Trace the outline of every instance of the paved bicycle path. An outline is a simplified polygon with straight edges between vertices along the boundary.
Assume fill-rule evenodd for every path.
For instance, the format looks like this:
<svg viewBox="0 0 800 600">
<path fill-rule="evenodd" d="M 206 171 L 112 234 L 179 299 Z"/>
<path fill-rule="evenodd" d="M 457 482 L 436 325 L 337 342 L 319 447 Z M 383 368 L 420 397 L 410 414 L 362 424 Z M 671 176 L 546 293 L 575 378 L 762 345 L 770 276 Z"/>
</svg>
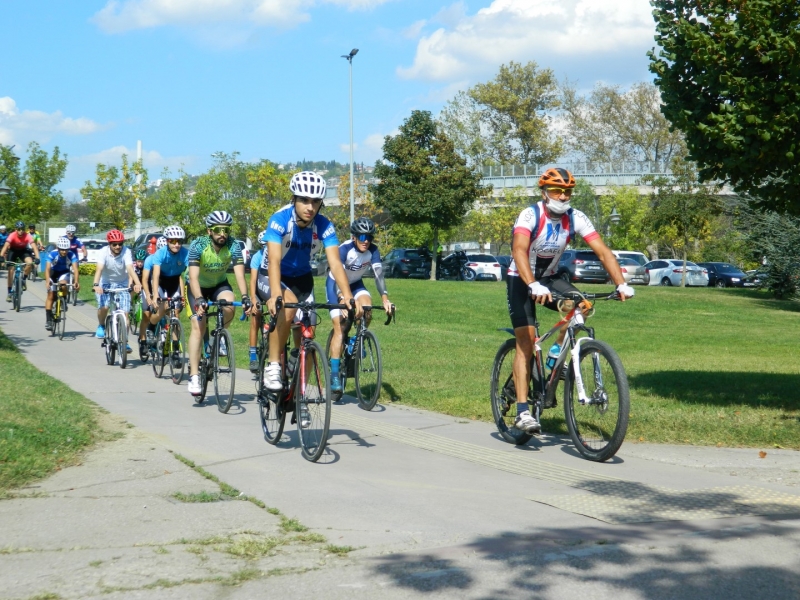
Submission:
<svg viewBox="0 0 800 600">
<path fill-rule="evenodd" d="M 764 460 L 752 449 L 688 448 L 625 444 L 614 462 L 598 465 L 578 458 L 569 441 L 546 435 L 530 446 L 515 448 L 497 439 L 493 426 L 396 406 L 382 406 L 367 414 L 351 402 L 335 409 L 329 451 L 316 465 L 302 460 L 293 428 L 276 448 L 262 440 L 250 373 L 239 370 L 235 404 L 227 416 L 211 405 L 195 406 L 183 385 L 155 379 L 150 368 L 133 359 L 127 370 L 106 366 L 100 342 L 92 337 L 94 309 L 87 307 L 70 308 L 67 330 L 75 336 L 61 341 L 46 336 L 41 308 L 29 309 L 37 301 L 28 293 L 21 314 L 0 311 L 0 327 L 39 367 L 136 426 L 166 448 L 190 458 L 222 480 L 303 522 L 335 544 L 357 547 L 344 567 L 269 578 L 270 590 L 292 597 L 323 588 L 331 598 L 409 597 L 413 596 L 491 598 L 512 594 L 549 599 L 589 592 L 593 598 L 756 597 L 766 586 L 774 599 L 800 596 L 800 538 L 799 453 L 770 450 Z M 254 597 L 259 583 L 251 582 L 224 597 Z M 188 597 L 188 591 L 162 589 L 144 597 Z M 80 325 L 76 313 L 82 314 L 89 330 Z"/>
</svg>

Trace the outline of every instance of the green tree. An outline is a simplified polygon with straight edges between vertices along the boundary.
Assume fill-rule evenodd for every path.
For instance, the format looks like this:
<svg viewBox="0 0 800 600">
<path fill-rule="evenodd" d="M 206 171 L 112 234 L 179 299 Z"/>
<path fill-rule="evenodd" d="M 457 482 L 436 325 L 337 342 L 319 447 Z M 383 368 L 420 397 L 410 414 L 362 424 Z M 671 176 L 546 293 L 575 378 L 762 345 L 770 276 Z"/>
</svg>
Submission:
<svg viewBox="0 0 800 600">
<path fill-rule="evenodd" d="M 128 163 L 128 156 L 123 153 L 121 167 L 99 163 L 96 167 L 95 183 L 87 180 L 81 191 L 81 195 L 88 200 L 88 206 L 89 218 L 94 221 L 112 223 L 116 229 L 123 230 L 135 221 L 135 209 L 137 200 L 143 199 L 148 179 L 148 174 L 141 161 Z M 140 175 L 142 181 L 137 185 L 137 179 Z"/>
<path fill-rule="evenodd" d="M 376 163 L 375 176 L 380 182 L 372 187 L 376 205 L 390 214 L 395 221 L 411 225 L 426 223 L 431 226 L 434 251 L 439 244 L 439 231 L 456 226 L 484 191 L 480 183 L 480 174 L 466 166 L 466 161 L 456 153 L 453 143 L 436 125 L 429 111 L 413 111 L 411 115 L 401 126 L 398 136 L 386 136 L 383 148 L 384 161 Z"/>
<path fill-rule="evenodd" d="M 800 219 L 786 214 L 780 214 L 773 211 L 762 212 L 752 211 L 745 211 L 741 224 L 751 254 L 751 258 L 763 264 L 762 269 L 766 271 L 766 285 L 776 298 L 791 298 L 797 295 L 800 276 Z"/>
<path fill-rule="evenodd" d="M 249 166 L 246 170 L 247 191 L 243 196 L 241 203 L 241 211 L 247 225 L 248 234 L 253 240 L 265 228 L 269 219 L 276 210 L 290 201 L 291 195 L 289 184 L 292 173 L 279 170 L 276 164 L 268 160 L 263 160 L 258 163 Z"/>
<path fill-rule="evenodd" d="M 457 151 L 468 160 L 470 164 L 481 165 L 493 162 L 492 156 L 491 141 L 488 134 L 488 125 L 485 121 L 484 112 L 474 98 L 467 92 L 461 91 L 443 107 L 438 119 L 438 123 L 448 137 L 452 140 Z"/>
<path fill-rule="evenodd" d="M 641 195 L 637 186 L 613 186 L 609 194 L 598 196 L 598 202 L 601 220 L 594 223 L 601 235 L 608 236 L 607 242 L 613 249 L 622 250 L 641 251 L 649 246 L 652 241 L 650 234 L 651 228 L 650 224 L 651 218 L 650 197 Z M 610 217 L 614 209 L 620 217 L 618 223 L 611 222 Z"/>
<path fill-rule="evenodd" d="M 194 197 L 194 184 L 191 177 L 181 168 L 178 172 L 177 177 L 173 178 L 171 172 L 165 168 L 161 176 L 162 182 L 156 192 L 146 197 L 143 207 L 143 212 L 156 221 L 157 225 L 163 227 L 178 224 L 186 231 L 188 238 L 192 238 L 204 234 L 206 230 L 204 221 L 206 216 L 213 209 L 208 206 L 203 206 L 199 200 Z"/>
<path fill-rule="evenodd" d="M 650 66 L 664 101 L 663 113 L 673 125 L 684 133 L 690 158 L 698 163 L 701 180 L 729 181 L 736 190 L 754 195 L 761 206 L 800 213 L 800 147 L 800 104 L 797 100 L 800 85 L 800 3 L 783 0 L 718 0 L 703 2 L 696 0 L 652 0 L 659 49 L 649 52 Z"/>
<path fill-rule="evenodd" d="M 43 221 L 59 213 L 64 205 L 64 199 L 61 191 L 54 189 L 63 178 L 67 165 L 67 155 L 61 155 L 59 148 L 55 147 L 50 155 L 35 142 L 31 142 L 28 146 L 24 168 L 20 170 L 19 159 L 13 152 L 12 147 L 0 145 L 0 180 L 5 179 L 7 184 L 12 189 L 11 193 L 0 200 L 0 220 L 11 222 L 21 219 L 27 222 L 36 223 Z"/>
</svg>

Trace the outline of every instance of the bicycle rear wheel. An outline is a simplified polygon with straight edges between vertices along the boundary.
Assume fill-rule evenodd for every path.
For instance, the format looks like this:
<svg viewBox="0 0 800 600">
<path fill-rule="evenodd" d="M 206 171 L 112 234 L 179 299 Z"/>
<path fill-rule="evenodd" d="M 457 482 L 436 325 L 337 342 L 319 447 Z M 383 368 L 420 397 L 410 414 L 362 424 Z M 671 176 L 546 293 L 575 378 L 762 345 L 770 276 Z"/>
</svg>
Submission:
<svg viewBox="0 0 800 600">
<path fill-rule="evenodd" d="M 361 347 L 356 349 L 355 364 L 355 386 L 360 407 L 365 410 L 372 410 L 376 404 L 380 395 L 382 380 L 382 359 L 380 347 L 376 336 L 370 331 L 366 331 L 360 343 Z"/>
<path fill-rule="evenodd" d="M 341 382 L 341 392 L 332 392 L 334 401 L 338 402 L 343 395 L 346 388 L 348 367 L 347 362 L 347 356 L 345 350 L 344 344 L 346 340 L 343 340 L 340 356 L 340 366 L 339 375 Z M 326 357 L 330 357 L 330 350 L 333 334 L 333 329 L 329 333 L 326 344 L 325 353 Z"/>
<path fill-rule="evenodd" d="M 508 339 L 501 346 L 496 355 L 493 366 L 491 376 L 490 392 L 492 411 L 496 427 L 502 438 L 507 442 L 519 445 L 525 444 L 531 439 L 532 435 L 517 429 L 514 425 L 516 414 L 516 393 L 513 378 L 513 364 L 516 352 L 516 339 Z"/>
<path fill-rule="evenodd" d="M 198 371 L 198 375 L 200 379 L 201 391 L 200 395 L 193 397 L 197 404 L 203 404 L 206 398 L 209 379 L 208 375 L 209 369 L 208 364 L 210 357 L 202 356 L 200 360 L 200 365 Z"/>
<path fill-rule="evenodd" d="M 74 287 L 70 290 L 69 294 L 70 298 L 69 300 L 72 304 L 73 306 L 77 306 L 78 296 L 78 292 Z"/>
<path fill-rule="evenodd" d="M 305 368 L 305 386 L 303 390 L 303 372 L 297 374 L 294 394 L 297 426 L 303 457 L 312 462 L 317 461 L 324 451 L 327 442 L 330 424 L 331 407 L 330 374 L 326 356 L 317 341 L 310 341 L 306 347 L 304 365 L 300 362 L 296 368 Z"/>
<path fill-rule="evenodd" d="M 154 333 L 155 345 L 155 349 L 151 351 L 152 367 L 154 374 L 156 378 L 161 378 L 163 374 L 164 368 L 166 363 L 166 359 L 163 344 L 160 340 L 162 333 L 162 329 L 160 323 L 156 325 Z"/>
<path fill-rule="evenodd" d="M 174 384 L 179 384 L 182 380 L 186 363 L 185 356 L 185 346 L 183 338 L 181 322 L 177 319 L 173 319 L 170 325 L 170 335 L 167 341 L 168 346 L 167 359 L 169 363 L 171 378 Z"/>
<path fill-rule="evenodd" d="M 568 372 L 564 385 L 564 399 L 566 423 L 572 440 L 580 454 L 589 460 L 601 462 L 612 458 L 623 443 L 627 429 L 630 406 L 628 381 L 620 357 L 607 343 L 596 340 L 581 342 L 579 360 L 581 377 L 589 403 L 581 403 L 575 384 L 574 366 L 568 364 Z"/>
<path fill-rule="evenodd" d="M 118 342 L 117 347 L 119 354 L 120 364 L 120 368 L 125 369 L 127 365 L 127 325 L 125 317 L 121 314 L 117 314 L 116 318 L 117 326 L 116 325 Z"/>
<path fill-rule="evenodd" d="M 132 305 L 131 309 L 129 312 L 129 316 L 128 320 L 129 324 L 129 329 L 132 336 L 138 336 L 139 332 L 139 326 L 141 322 L 141 300 L 139 297 Z"/>
<path fill-rule="evenodd" d="M 213 372 L 214 388 L 219 411 L 223 413 L 227 413 L 231 406 L 233 398 L 235 385 L 235 363 L 234 348 L 231 336 L 228 330 L 223 329 L 216 335 L 213 352 L 214 366 Z M 220 351 L 223 346 L 223 341 L 227 353 L 223 356 Z"/>
<path fill-rule="evenodd" d="M 263 383 L 264 371 L 268 362 L 268 346 L 259 358 L 259 364 L 257 385 L 257 400 L 259 404 L 259 413 L 264 439 L 270 444 L 275 445 L 280 441 L 285 425 L 286 412 L 283 403 L 286 391 L 275 392 L 267 390 Z"/>
</svg>

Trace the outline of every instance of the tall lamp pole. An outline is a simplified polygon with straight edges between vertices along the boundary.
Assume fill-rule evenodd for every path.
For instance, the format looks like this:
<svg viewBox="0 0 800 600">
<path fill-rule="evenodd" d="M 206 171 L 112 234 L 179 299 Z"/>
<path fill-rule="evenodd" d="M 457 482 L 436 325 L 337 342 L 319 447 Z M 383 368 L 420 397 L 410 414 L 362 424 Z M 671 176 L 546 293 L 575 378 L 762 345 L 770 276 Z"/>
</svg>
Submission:
<svg viewBox="0 0 800 600">
<path fill-rule="evenodd" d="M 342 55 L 349 63 L 349 101 L 350 123 L 350 223 L 354 223 L 354 159 L 353 155 L 354 151 L 353 134 L 353 105 L 352 82 L 352 61 L 354 56 L 358 53 L 359 49 L 355 48 L 347 55 Z"/>
</svg>

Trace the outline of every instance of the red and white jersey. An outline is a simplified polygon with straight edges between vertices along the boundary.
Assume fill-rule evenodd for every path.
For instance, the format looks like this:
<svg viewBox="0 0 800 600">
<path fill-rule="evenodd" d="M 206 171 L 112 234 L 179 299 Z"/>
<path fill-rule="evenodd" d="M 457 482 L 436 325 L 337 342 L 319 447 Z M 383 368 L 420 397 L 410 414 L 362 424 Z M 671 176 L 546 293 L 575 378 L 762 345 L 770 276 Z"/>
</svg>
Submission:
<svg viewBox="0 0 800 600">
<path fill-rule="evenodd" d="M 33 236 L 26 232 L 20 236 L 17 231 L 14 231 L 10 234 L 9 234 L 6 240 L 11 250 L 18 252 L 25 249 L 34 242 Z"/>
<path fill-rule="evenodd" d="M 537 280 L 543 277 L 556 275 L 559 260 L 567 245 L 570 229 L 570 218 L 568 214 L 561 215 L 553 219 L 549 217 L 544 208 L 544 204 L 541 200 L 538 204 L 539 221 L 537 225 L 535 206 L 529 206 L 521 212 L 513 228 L 513 235 L 521 234 L 530 237 L 528 252 L 531 267 Z M 575 234 L 580 235 L 585 241 L 589 242 L 599 237 L 593 225 L 583 212 L 572 208 Z M 508 276 L 520 276 L 513 259 L 508 270 Z M 535 230 L 537 235 L 532 237 Z"/>
</svg>

